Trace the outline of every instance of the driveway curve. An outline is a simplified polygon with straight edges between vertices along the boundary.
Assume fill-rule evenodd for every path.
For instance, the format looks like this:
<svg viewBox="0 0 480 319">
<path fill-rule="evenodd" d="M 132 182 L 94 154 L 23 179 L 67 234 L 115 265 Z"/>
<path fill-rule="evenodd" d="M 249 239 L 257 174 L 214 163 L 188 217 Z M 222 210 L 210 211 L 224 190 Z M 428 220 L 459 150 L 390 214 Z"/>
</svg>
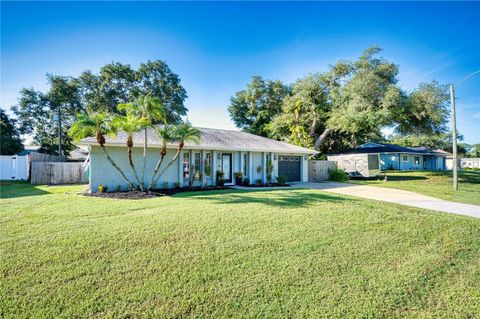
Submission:
<svg viewBox="0 0 480 319">
<path fill-rule="evenodd" d="M 361 185 L 357 185 L 345 183 L 327 182 L 311 182 L 307 183 L 295 183 L 293 187 L 317 189 L 324 191 L 333 193 L 353 196 L 387 202 L 444 212 L 480 218 L 480 206 L 476 205 L 453 202 L 439 199 L 413 192 L 395 189 Z"/>
</svg>

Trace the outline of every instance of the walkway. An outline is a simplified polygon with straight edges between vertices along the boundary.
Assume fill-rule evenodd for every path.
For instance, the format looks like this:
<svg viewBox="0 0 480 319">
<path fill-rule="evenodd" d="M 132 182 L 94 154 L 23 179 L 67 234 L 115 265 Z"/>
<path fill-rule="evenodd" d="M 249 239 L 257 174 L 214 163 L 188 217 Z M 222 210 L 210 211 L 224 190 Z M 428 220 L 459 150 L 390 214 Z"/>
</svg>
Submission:
<svg viewBox="0 0 480 319">
<path fill-rule="evenodd" d="M 308 183 L 295 183 L 290 187 L 297 188 L 306 188 L 315 189 L 338 194 L 354 196 L 369 199 L 393 203 L 420 208 L 480 218 L 480 206 L 476 205 L 453 202 L 439 199 L 413 192 L 395 189 L 361 185 L 357 185 L 345 183 L 325 182 L 314 183 L 309 181 Z M 235 187 L 241 189 L 251 189 L 253 188 Z M 257 189 L 272 189 L 265 186 L 265 188 L 254 188 Z M 273 189 L 279 189 L 278 187 Z"/>
</svg>

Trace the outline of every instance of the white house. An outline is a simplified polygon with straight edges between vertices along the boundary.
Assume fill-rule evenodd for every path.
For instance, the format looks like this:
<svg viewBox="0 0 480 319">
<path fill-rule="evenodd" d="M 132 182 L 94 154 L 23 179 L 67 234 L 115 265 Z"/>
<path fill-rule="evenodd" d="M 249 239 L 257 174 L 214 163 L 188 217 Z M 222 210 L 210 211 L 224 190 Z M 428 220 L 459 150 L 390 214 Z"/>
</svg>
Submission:
<svg viewBox="0 0 480 319">
<path fill-rule="evenodd" d="M 480 158 L 460 158 L 461 168 L 480 168 Z"/>
<path fill-rule="evenodd" d="M 157 187 L 161 188 L 166 182 L 170 188 L 176 183 L 182 186 L 187 185 L 192 173 L 200 172 L 205 176 L 207 185 L 215 185 L 216 171 L 223 171 L 225 185 L 235 185 L 234 172 L 240 172 L 253 184 L 259 178 L 264 184 L 267 180 L 267 163 L 271 160 L 273 164 L 272 177 L 285 176 L 288 182 L 299 181 L 308 181 L 308 155 L 313 154 L 312 150 L 282 142 L 243 132 L 208 128 L 199 128 L 201 135 L 199 143 L 186 142 L 184 148 L 175 163 L 162 175 L 157 183 Z M 107 160 L 94 137 L 82 139 L 78 144 L 88 147 L 90 153 L 89 172 L 90 191 L 96 192 L 99 185 L 106 185 L 109 190 L 126 189 L 127 185 Z M 106 137 L 106 147 L 112 158 L 123 171 L 131 181 L 135 181 L 133 173 L 128 163 L 126 141 L 127 135 L 121 131 L 115 138 Z M 153 129 L 148 129 L 147 136 L 148 149 L 145 173 L 145 181 L 149 182 L 159 155 L 161 141 Z M 136 132 L 134 136 L 133 160 L 139 175 L 142 173 L 144 132 Z M 162 167 L 172 160 L 176 152 L 177 143 L 167 144 L 167 154 Z"/>
</svg>

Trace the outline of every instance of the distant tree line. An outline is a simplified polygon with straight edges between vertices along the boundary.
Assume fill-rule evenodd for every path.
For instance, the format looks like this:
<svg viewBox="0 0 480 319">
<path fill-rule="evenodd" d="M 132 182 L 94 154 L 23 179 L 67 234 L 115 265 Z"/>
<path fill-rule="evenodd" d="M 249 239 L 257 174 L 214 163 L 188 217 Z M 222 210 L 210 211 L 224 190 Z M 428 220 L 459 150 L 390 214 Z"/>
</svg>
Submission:
<svg viewBox="0 0 480 319">
<path fill-rule="evenodd" d="M 236 92 L 231 99 L 228 109 L 231 117 L 236 126 L 244 131 L 310 148 L 314 148 L 324 154 L 339 152 L 348 148 L 357 146 L 368 141 L 390 142 L 406 146 L 424 146 L 448 150 L 451 144 L 448 130 L 449 108 L 449 98 L 447 87 L 435 81 L 420 84 L 417 88 L 410 92 L 401 89 L 398 83 L 399 66 L 378 56 L 382 49 L 375 47 L 369 47 L 354 61 L 339 61 L 325 72 L 309 74 L 290 85 L 285 84 L 280 81 L 265 80 L 260 76 L 254 76 L 246 89 Z M 382 128 L 393 128 L 394 133 L 386 138 L 382 136 Z M 465 153 L 469 152 L 468 145 L 460 143 L 460 150 Z"/>
</svg>

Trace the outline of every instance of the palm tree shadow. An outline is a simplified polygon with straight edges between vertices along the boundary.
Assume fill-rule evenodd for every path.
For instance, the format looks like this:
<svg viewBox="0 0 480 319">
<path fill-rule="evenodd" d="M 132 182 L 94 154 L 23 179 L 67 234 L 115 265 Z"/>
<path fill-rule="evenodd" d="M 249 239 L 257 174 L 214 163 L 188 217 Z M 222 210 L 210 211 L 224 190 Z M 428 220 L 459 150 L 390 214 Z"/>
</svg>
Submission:
<svg viewBox="0 0 480 319">
<path fill-rule="evenodd" d="M 193 193 L 181 193 L 173 196 L 179 198 L 194 198 L 198 200 L 206 201 L 221 204 L 247 204 L 252 203 L 278 207 L 304 207 L 309 205 L 309 204 L 321 202 L 338 202 L 346 200 L 351 201 L 356 199 L 345 198 L 339 195 L 332 195 L 322 192 L 313 190 L 309 191 L 294 189 L 286 191 L 283 189 L 281 190 L 229 190 Z"/>
</svg>

